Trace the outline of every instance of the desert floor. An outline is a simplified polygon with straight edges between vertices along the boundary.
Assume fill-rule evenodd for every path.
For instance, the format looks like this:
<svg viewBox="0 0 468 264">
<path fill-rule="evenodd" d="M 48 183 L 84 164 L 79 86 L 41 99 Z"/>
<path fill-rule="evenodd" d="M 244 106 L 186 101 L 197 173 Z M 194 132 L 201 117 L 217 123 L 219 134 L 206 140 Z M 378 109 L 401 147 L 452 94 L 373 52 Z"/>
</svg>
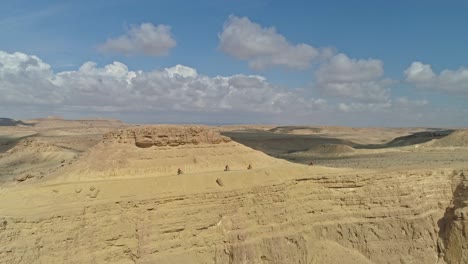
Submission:
<svg viewBox="0 0 468 264">
<path fill-rule="evenodd" d="M 359 128 L 314 126 L 288 127 L 240 125 L 215 127 L 184 125 L 129 125 L 116 120 L 67 120 L 46 118 L 20 121 L 0 118 L 0 263 L 422 263 L 468 263 L 468 131 L 463 129 L 416 128 Z"/>
</svg>

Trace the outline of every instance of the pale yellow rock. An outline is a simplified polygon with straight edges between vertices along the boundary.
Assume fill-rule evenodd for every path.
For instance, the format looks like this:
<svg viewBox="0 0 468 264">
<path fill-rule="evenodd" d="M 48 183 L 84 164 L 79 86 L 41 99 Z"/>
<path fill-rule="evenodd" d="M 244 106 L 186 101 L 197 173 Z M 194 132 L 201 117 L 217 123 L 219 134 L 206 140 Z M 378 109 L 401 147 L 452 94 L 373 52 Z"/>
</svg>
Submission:
<svg viewBox="0 0 468 264">
<path fill-rule="evenodd" d="M 109 128 L 99 128 L 106 134 L 101 142 L 89 143 L 94 137 L 93 133 L 80 137 L 79 123 L 65 124 L 73 128 L 74 134 L 64 136 L 68 141 L 61 137 L 53 142 L 49 136 L 26 140 L 0 158 L 0 166 L 34 153 L 46 153 L 36 167 L 21 165 L 7 172 L 27 169 L 34 174 L 44 170 L 43 178 L 34 177 L 20 182 L 10 181 L 0 186 L 0 263 L 262 263 L 364 263 L 465 263 L 467 259 L 467 170 L 458 168 L 399 170 L 375 170 L 336 168 L 295 164 L 274 158 L 228 139 L 207 127 L 146 126 L 122 128 L 109 132 Z M 64 121 L 48 119 L 48 136 L 55 133 L 50 123 L 64 127 Z M 45 163 L 56 166 L 50 173 L 38 165 Z M 177 168 L 183 169 L 183 174 L 177 175 Z M 253 164 L 253 169 L 247 170 L 248 164 Z M 227 164 L 231 170 L 223 171 Z"/>
</svg>

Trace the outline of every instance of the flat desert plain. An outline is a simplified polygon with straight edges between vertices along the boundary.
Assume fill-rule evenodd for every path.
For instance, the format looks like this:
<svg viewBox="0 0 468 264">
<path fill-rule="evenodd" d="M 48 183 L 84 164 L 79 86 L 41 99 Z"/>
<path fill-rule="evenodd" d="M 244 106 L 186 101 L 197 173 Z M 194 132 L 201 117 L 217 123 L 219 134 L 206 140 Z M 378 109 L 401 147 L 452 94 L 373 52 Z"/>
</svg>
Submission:
<svg viewBox="0 0 468 264">
<path fill-rule="evenodd" d="M 115 120 L 94 119 L 84 120 L 67 120 L 51 118 L 18 121 L 0 118 L 0 263 L 240 263 L 351 263 L 442 263 L 451 264 L 468 263 L 468 130 L 453 128 L 361 128 L 318 126 L 284 126 L 258 125 L 214 126 L 186 125 L 131 125 Z"/>
</svg>

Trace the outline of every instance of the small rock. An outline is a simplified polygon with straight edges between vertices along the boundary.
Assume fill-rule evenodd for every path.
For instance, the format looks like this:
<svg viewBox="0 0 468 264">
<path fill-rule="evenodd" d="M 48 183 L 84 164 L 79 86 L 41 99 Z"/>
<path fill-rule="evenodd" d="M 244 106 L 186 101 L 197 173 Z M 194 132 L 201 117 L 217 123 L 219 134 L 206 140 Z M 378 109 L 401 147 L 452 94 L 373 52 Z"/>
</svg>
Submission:
<svg viewBox="0 0 468 264">
<path fill-rule="evenodd" d="M 22 174 L 24 175 L 19 175 L 14 178 L 16 181 L 21 182 L 22 182 L 28 179 L 33 178 L 34 178 L 34 176 L 30 174 Z"/>
<path fill-rule="evenodd" d="M 91 198 L 96 198 L 98 195 L 100 191 L 100 190 L 96 188 L 93 186 L 92 186 L 89 188 L 90 192 L 87 196 Z"/>
<path fill-rule="evenodd" d="M 7 220 L 4 220 L 0 222 L 0 229 L 2 229 L 2 230 L 6 229 L 8 223 Z"/>
<path fill-rule="evenodd" d="M 216 181 L 217 184 L 222 187 L 224 186 L 223 181 L 219 178 L 217 178 Z"/>
</svg>

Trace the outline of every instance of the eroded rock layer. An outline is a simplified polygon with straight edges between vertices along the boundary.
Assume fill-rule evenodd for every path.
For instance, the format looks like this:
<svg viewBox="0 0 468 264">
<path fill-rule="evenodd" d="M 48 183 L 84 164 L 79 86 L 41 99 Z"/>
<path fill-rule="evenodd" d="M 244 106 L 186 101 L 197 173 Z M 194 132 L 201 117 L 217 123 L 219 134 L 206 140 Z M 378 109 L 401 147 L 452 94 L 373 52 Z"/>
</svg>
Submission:
<svg viewBox="0 0 468 264">
<path fill-rule="evenodd" d="M 139 147 L 144 148 L 155 146 L 157 147 L 172 146 L 176 146 L 188 144 L 192 144 L 196 145 L 201 144 L 213 144 L 226 143 L 231 141 L 231 139 L 220 135 L 219 133 L 204 127 L 191 126 L 187 127 L 177 126 L 147 126 L 145 127 L 137 127 L 117 130 L 104 134 L 104 142 L 113 142 L 134 144 Z"/>
<path fill-rule="evenodd" d="M 448 264 L 464 263 L 468 263 L 468 178 L 463 174 L 467 172 L 462 172 L 458 175 L 458 179 L 455 181 L 453 195 L 451 205 L 446 210 L 443 218 L 439 220 L 439 224 L 440 230 L 439 235 L 440 239 L 439 244 L 439 250 L 442 256 Z"/>
<path fill-rule="evenodd" d="M 220 174 L 199 174 L 162 178 L 151 178 L 121 181 L 84 182 L 73 184 L 47 186 L 3 192 L 0 196 L 0 212 L 3 217 L 0 222 L 0 263 L 254 263 L 444 263 L 462 263 L 466 258 L 466 238 L 463 212 L 455 210 L 455 219 L 447 225 L 445 248 L 441 248 L 440 220 L 444 218 L 445 209 L 452 206 L 454 200 L 453 185 L 459 185 L 463 171 L 417 171 L 405 173 L 353 174 L 298 169 L 294 166 L 281 169 L 260 170 L 255 173 L 231 172 Z M 223 181 L 223 187 L 215 183 L 220 177 Z"/>
<path fill-rule="evenodd" d="M 261 168 L 288 163 L 282 160 L 278 160 L 233 141 L 208 128 L 193 126 L 149 126 L 145 127 L 135 127 L 117 130 L 104 135 L 103 141 L 88 151 L 76 162 L 57 173 L 55 178 L 59 181 L 71 181 L 132 178 L 155 177 L 177 175 L 179 170 L 182 173 L 216 173 L 223 172 L 226 166 L 231 170 L 246 170 L 249 165 L 255 168 Z"/>
<path fill-rule="evenodd" d="M 103 141 L 67 162 L 60 162 L 56 170 L 40 179 L 25 179 L 0 188 L 0 263 L 136 263 L 140 264 L 159 263 L 228 263 L 232 264 L 251 263 L 257 264 L 274 263 L 321 263 L 358 264 L 381 263 L 400 264 L 437 263 L 456 264 L 468 262 L 467 239 L 468 170 L 464 169 L 371 170 L 367 169 L 344 169 L 299 165 L 276 159 L 230 140 L 204 127 L 151 126 L 122 129 L 105 134 Z M 50 150 L 41 142 L 25 141 L 7 156 L 12 163 L 28 148 L 38 148 L 40 153 L 68 150 L 66 145 Z"/>
</svg>

